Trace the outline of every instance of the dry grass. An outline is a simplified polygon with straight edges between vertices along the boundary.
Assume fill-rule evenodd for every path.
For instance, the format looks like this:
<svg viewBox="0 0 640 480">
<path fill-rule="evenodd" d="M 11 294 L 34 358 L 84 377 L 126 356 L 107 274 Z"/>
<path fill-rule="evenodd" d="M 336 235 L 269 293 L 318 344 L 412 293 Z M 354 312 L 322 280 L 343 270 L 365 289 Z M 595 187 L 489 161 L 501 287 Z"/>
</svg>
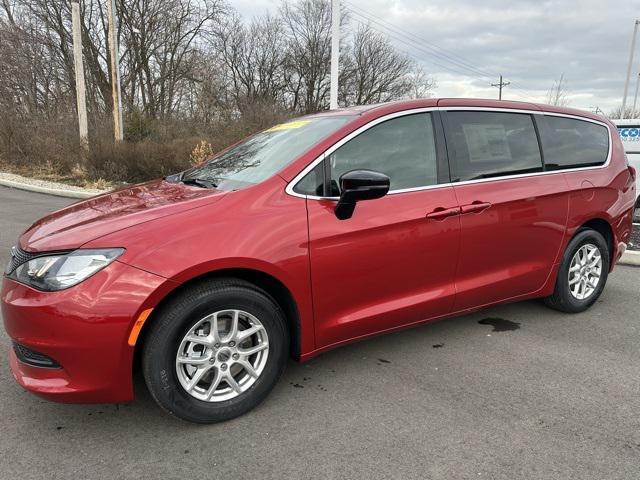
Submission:
<svg viewBox="0 0 640 480">
<path fill-rule="evenodd" d="M 278 112 L 271 108 L 257 108 L 242 113 L 242 117 L 222 120 L 215 124 L 202 125 L 192 120 L 174 120 L 161 122 L 142 118 L 139 114 L 132 116 L 123 143 L 115 144 L 112 137 L 109 117 L 93 118 L 94 123 L 90 128 L 90 152 L 84 156 L 78 140 L 75 115 L 57 117 L 52 119 L 12 117 L 8 112 L 0 113 L 0 170 L 37 178 L 92 188 L 101 188 L 124 183 L 137 183 L 160 177 L 183 170 L 203 161 L 215 152 L 221 150 L 247 136 L 291 117 L 290 112 Z"/>
</svg>

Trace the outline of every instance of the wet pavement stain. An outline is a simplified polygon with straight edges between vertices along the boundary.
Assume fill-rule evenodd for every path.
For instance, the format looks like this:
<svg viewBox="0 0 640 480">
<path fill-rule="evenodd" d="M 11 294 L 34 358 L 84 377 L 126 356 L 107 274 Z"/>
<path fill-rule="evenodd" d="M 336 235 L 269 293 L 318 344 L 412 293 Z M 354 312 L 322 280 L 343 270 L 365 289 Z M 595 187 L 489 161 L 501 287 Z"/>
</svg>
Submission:
<svg viewBox="0 0 640 480">
<path fill-rule="evenodd" d="M 498 332 L 511 331 L 519 329 L 521 324 L 504 319 L 498 318 L 486 318 L 477 322 L 480 324 L 485 325 L 489 325 L 493 326 L 492 332 Z"/>
</svg>

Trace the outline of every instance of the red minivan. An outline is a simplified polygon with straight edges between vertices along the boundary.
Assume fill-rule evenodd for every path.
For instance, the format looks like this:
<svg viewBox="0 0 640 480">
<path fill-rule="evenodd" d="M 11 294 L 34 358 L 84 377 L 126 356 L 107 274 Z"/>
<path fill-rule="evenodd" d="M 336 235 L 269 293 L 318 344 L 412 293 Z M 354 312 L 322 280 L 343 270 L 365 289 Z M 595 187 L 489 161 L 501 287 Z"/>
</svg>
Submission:
<svg viewBox="0 0 640 480">
<path fill-rule="evenodd" d="M 21 237 L 5 273 L 2 290 L 2 311 L 6 330 L 14 342 L 8 361 L 19 385 L 48 399 L 66 402 L 121 402 L 133 400 L 133 367 L 140 365 L 149 390 L 161 407 L 182 419 L 204 423 L 226 420 L 247 412 L 263 400 L 281 375 L 289 356 L 301 361 L 348 342 L 501 303 L 541 297 L 550 307 L 566 312 L 582 312 L 596 301 L 629 239 L 635 198 L 635 170 L 627 164 L 616 128 L 605 118 L 584 112 L 536 104 L 482 100 L 426 99 L 339 110 L 303 117 L 265 130 L 185 172 L 76 203 L 36 222 Z"/>
</svg>

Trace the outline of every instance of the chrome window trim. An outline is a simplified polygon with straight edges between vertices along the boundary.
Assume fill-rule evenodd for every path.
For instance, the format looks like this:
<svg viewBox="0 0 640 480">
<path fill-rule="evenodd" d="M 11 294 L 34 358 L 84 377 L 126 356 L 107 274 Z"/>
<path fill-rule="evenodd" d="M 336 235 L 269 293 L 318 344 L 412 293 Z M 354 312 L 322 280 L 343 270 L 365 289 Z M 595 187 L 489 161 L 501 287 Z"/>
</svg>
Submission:
<svg viewBox="0 0 640 480">
<path fill-rule="evenodd" d="M 567 172 L 583 171 L 603 169 L 609 166 L 612 156 L 612 135 L 610 126 L 605 122 L 577 115 L 539 110 L 517 109 L 494 107 L 472 107 L 457 106 L 453 107 L 426 107 L 395 112 L 375 119 L 347 135 L 327 149 L 306 167 L 287 184 L 285 192 L 291 196 L 314 200 L 328 200 L 337 201 L 340 197 L 329 197 L 301 194 L 293 190 L 299 181 L 329 155 L 346 143 L 363 132 L 382 122 L 407 115 L 437 111 L 441 112 L 452 111 L 474 111 L 512 113 L 518 113 L 532 115 L 564 117 L 588 122 L 600 125 L 606 128 L 608 132 L 608 153 L 604 164 L 596 166 L 575 168 L 566 168 L 548 171 L 492 177 L 484 179 L 470 180 L 458 182 L 451 182 L 420 187 L 392 190 L 387 193 L 390 195 L 427 190 L 480 183 L 491 182 L 536 176 L 561 174 Z"/>
</svg>

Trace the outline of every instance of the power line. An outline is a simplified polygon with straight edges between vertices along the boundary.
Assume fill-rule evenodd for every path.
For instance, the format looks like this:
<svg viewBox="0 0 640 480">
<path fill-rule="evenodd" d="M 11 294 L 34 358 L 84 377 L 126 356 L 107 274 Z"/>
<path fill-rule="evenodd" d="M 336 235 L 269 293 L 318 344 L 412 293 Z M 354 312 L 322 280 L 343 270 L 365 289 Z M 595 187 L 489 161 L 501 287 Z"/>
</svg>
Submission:
<svg viewBox="0 0 640 480">
<path fill-rule="evenodd" d="M 484 79 L 489 77 L 484 77 L 474 73 L 470 74 L 460 69 L 460 67 L 454 68 L 424 57 L 417 56 L 409 51 L 404 51 L 407 55 L 419 61 L 427 62 L 456 75 L 459 75 L 471 77 L 484 81 Z M 413 43 L 408 42 L 404 39 L 391 33 L 377 29 L 371 26 L 370 20 L 365 18 L 368 23 L 365 23 L 360 20 L 356 19 L 357 22 L 362 25 L 368 26 L 378 32 L 383 34 L 412 49 L 428 55 L 432 54 L 422 47 Z M 514 94 L 519 96 L 526 100 L 530 100 L 530 97 L 527 97 L 517 92 L 513 92 Z"/>
<path fill-rule="evenodd" d="M 409 46 L 413 47 L 417 44 L 422 52 L 430 56 L 434 56 L 441 60 L 445 61 L 464 71 L 463 75 L 472 76 L 478 78 L 480 77 L 488 79 L 494 78 L 499 74 L 485 71 L 474 65 L 463 57 L 445 49 L 422 38 L 409 32 L 406 32 L 396 25 L 375 15 L 365 11 L 349 2 L 345 2 L 350 6 L 350 12 L 355 15 L 403 38 L 402 43 L 406 44 L 410 42 Z M 527 99 L 539 97 L 537 95 L 520 87 L 516 82 L 511 81 L 511 87 L 524 93 L 524 96 L 516 92 L 512 92 L 523 98 Z M 454 71 L 430 59 L 429 62 L 441 67 L 449 71 Z M 382 32 L 392 37 L 394 37 L 386 32 Z"/>
<path fill-rule="evenodd" d="M 483 71 L 461 58 L 451 54 L 442 48 L 429 42 L 424 39 L 402 29 L 402 28 L 387 21 L 350 3 L 349 4 L 353 10 L 352 13 L 358 15 L 367 20 L 383 26 L 385 28 L 395 32 L 412 41 L 420 44 L 425 48 L 432 52 L 433 55 L 461 67 L 468 69 L 481 76 L 492 77 L 494 76 Z"/>
<path fill-rule="evenodd" d="M 445 59 L 466 67 L 487 78 L 493 78 L 499 75 L 497 72 L 489 72 L 481 69 L 473 64 L 468 60 L 466 58 L 429 41 L 410 32 L 406 32 L 400 27 L 390 22 L 364 10 L 357 6 L 350 4 L 352 8 L 354 8 L 363 13 L 353 12 L 364 17 L 365 15 L 376 19 L 381 22 L 401 30 L 402 34 L 408 37 L 412 37 L 432 50 L 436 49 L 445 53 L 433 52 Z M 513 87 L 525 93 L 534 97 L 538 95 L 533 94 L 525 89 L 517 86 L 516 82 L 511 81 Z"/>
<path fill-rule="evenodd" d="M 491 86 L 500 88 L 499 89 L 499 100 L 502 100 L 502 93 L 503 87 L 505 87 L 511 84 L 511 82 L 507 82 L 503 81 L 503 77 L 501 74 L 499 77 L 499 83 L 496 84 L 492 83 Z"/>
</svg>

